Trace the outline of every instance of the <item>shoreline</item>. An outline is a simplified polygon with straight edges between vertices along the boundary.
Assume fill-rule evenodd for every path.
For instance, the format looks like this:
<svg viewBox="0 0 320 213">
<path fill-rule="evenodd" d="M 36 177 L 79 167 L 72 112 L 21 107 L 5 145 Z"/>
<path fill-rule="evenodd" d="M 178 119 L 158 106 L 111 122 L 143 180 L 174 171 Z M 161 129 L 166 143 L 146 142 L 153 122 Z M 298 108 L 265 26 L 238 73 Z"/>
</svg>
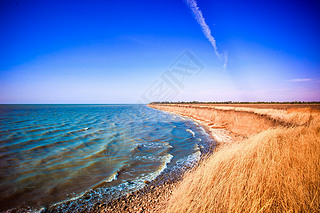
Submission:
<svg viewBox="0 0 320 213">
<path fill-rule="evenodd" d="M 164 174 L 159 175 L 155 180 L 150 182 L 143 188 L 132 193 L 128 193 L 126 196 L 122 196 L 116 199 L 111 200 L 111 202 L 101 204 L 99 203 L 94 207 L 92 212 L 162 212 L 164 207 L 172 195 L 173 190 L 177 187 L 183 178 L 185 173 L 194 169 L 196 169 L 197 165 L 192 168 L 187 168 L 187 170 L 183 171 L 179 174 L 175 174 L 174 178 L 170 180 L 163 179 Z M 212 125 L 212 121 L 207 121 L 188 115 L 181 113 L 164 110 L 151 105 L 147 105 L 148 107 L 168 113 L 190 119 L 194 122 L 201 126 L 204 130 L 215 143 L 210 153 L 206 153 L 206 155 L 201 157 L 199 164 L 206 158 L 212 155 L 213 151 L 229 145 L 247 138 L 248 137 L 238 134 L 234 133 L 226 129 L 225 127 Z"/>
<path fill-rule="evenodd" d="M 221 126 L 217 126 L 209 125 L 213 123 L 204 120 L 198 119 L 192 116 L 179 113 L 175 112 L 171 112 L 158 109 L 148 105 L 148 107 L 155 109 L 175 115 L 178 115 L 187 119 L 190 119 L 194 122 L 201 126 L 209 136 L 211 139 L 215 141 L 215 149 L 222 145 L 225 145 L 233 143 L 246 138 L 240 135 L 227 130 L 225 127 Z"/>
<path fill-rule="evenodd" d="M 189 207 L 182 202 L 184 196 L 191 196 L 190 202 L 194 201 L 194 197 L 203 196 L 204 192 L 198 194 L 189 187 L 191 184 L 200 186 L 191 186 L 197 188 L 211 181 L 206 181 L 201 184 L 197 182 L 200 169 L 202 175 L 204 171 L 212 171 L 208 169 L 203 170 L 212 159 L 214 153 L 220 157 L 223 152 L 227 153 L 240 147 L 237 153 L 241 152 L 243 149 L 247 149 L 247 141 L 251 143 L 258 138 L 254 136 L 260 133 L 264 134 L 269 131 L 281 131 L 285 129 L 303 128 L 308 127 L 310 119 L 308 114 L 301 119 L 291 118 L 290 113 L 286 114 L 284 111 L 274 110 L 267 114 L 263 110 L 262 111 L 245 108 L 213 108 L 185 105 L 147 105 L 149 107 L 189 119 L 201 126 L 204 130 L 215 142 L 215 147 L 213 152 L 209 152 L 205 157 L 202 156 L 198 164 L 192 168 L 188 168 L 180 173 L 176 173 L 167 178 L 168 174 L 160 174 L 155 180 L 150 182 L 143 188 L 134 192 L 113 200 L 107 203 L 97 203 L 90 212 L 164 212 L 170 210 L 170 212 L 179 212 L 180 207 L 187 209 L 190 207 L 194 208 L 194 204 Z M 193 210 L 202 212 L 207 207 L 204 205 Z M 230 161 L 226 160 L 224 163 L 229 166 Z M 246 168 L 242 171 L 251 171 Z M 221 199 L 224 203 L 226 199 Z M 228 181 L 232 184 L 232 180 Z M 171 207 L 176 205 L 176 208 Z M 281 115 L 277 114 L 279 111 Z M 201 198 L 206 199 L 207 197 Z"/>
<path fill-rule="evenodd" d="M 154 180 L 150 181 L 145 181 L 146 186 L 140 189 L 112 198 L 110 198 L 100 202 L 93 203 L 93 206 L 89 207 L 85 212 L 156 212 L 160 211 L 165 204 L 171 195 L 173 190 L 176 186 L 183 178 L 185 173 L 193 169 L 213 150 L 211 146 L 217 146 L 217 142 L 211 140 L 213 139 L 207 127 L 201 124 L 200 122 L 188 117 L 179 115 L 179 116 L 184 117 L 190 119 L 197 125 L 201 126 L 206 134 L 210 137 L 211 141 L 207 148 L 205 150 L 207 151 L 202 150 L 200 160 L 195 163 L 188 164 L 179 166 L 178 165 L 174 166 L 168 170 L 166 169 L 158 176 Z M 53 206 L 45 210 L 44 212 L 53 212 L 60 211 L 63 209 L 58 209 Z M 159 110 L 163 112 L 165 111 Z M 212 145 L 211 143 L 215 143 Z"/>
<path fill-rule="evenodd" d="M 175 104 L 169 105 L 171 104 L 149 104 L 148 107 L 149 107 L 184 117 L 192 120 L 203 127 L 208 135 L 215 140 L 217 146 L 223 146 L 237 142 L 248 138 L 252 133 L 245 132 L 239 132 L 233 131 L 232 127 L 230 128 L 228 123 L 223 121 L 221 122 L 215 122 L 210 119 L 205 119 L 200 116 L 196 116 L 196 113 L 185 112 L 177 110 L 173 110 L 170 108 L 177 106 L 182 108 L 183 107 L 204 109 L 208 108 L 210 110 L 214 110 L 219 112 L 215 116 L 222 112 L 227 112 L 231 109 L 216 109 L 211 107 L 191 105 L 192 104 L 183 105 Z M 263 130 L 262 129 L 254 130 L 253 134 Z M 252 112 L 245 112 L 249 114 Z"/>
<path fill-rule="evenodd" d="M 184 176 L 185 172 L 189 172 L 197 167 L 196 165 L 187 169 L 178 174 L 176 172 L 171 180 L 165 180 L 162 178 L 168 174 L 163 174 L 159 175 L 156 179 L 143 188 L 134 192 L 113 200 L 111 202 L 103 204 L 99 204 L 95 207 L 93 212 L 97 211 L 102 212 L 161 212 L 166 204 L 167 200 L 171 197 L 173 190 L 180 182 Z M 201 126 L 204 130 L 214 142 L 214 148 L 211 148 L 211 151 L 202 155 L 200 160 L 197 164 L 201 163 L 203 160 L 212 154 L 212 152 L 223 145 L 230 144 L 240 140 L 243 138 L 242 136 L 231 132 L 224 128 L 219 128 L 210 126 L 208 122 L 189 116 L 177 113 L 170 112 L 158 109 L 148 105 L 148 107 L 165 112 L 183 117 L 191 120 Z"/>
</svg>

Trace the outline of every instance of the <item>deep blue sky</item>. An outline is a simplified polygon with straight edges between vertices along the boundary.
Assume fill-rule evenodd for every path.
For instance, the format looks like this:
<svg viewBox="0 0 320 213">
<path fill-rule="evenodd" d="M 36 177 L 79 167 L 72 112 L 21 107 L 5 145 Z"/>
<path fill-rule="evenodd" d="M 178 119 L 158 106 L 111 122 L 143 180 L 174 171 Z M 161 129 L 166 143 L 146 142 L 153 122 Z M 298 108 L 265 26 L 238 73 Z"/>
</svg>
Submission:
<svg viewBox="0 0 320 213">
<path fill-rule="evenodd" d="M 320 1 L 316 1 L 196 1 L 216 41 L 219 52 L 228 57 L 227 69 L 223 69 L 223 61 L 218 59 L 211 44 L 204 35 L 200 26 L 195 19 L 190 9 L 183 0 L 141 1 L 51 1 L 47 0 L 35 1 L 18 1 L 0 0 L 0 103 L 135 103 L 140 99 L 141 95 L 178 57 L 186 49 L 190 50 L 201 62 L 205 67 L 199 74 L 185 79 L 183 88 L 173 100 L 222 101 L 226 100 L 243 101 L 290 101 L 295 100 L 320 101 Z"/>
</svg>

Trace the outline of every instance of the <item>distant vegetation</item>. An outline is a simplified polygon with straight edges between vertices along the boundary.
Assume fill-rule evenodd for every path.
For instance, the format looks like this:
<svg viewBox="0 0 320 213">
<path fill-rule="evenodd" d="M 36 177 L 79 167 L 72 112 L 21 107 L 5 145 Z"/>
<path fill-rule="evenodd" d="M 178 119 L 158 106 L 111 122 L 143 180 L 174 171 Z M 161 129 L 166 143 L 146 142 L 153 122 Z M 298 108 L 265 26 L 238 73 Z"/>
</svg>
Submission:
<svg viewBox="0 0 320 213">
<path fill-rule="evenodd" d="M 253 102 L 248 102 L 232 101 L 214 102 L 208 102 L 190 101 L 180 101 L 176 102 L 164 101 L 162 102 L 152 102 L 149 104 L 320 104 L 320 102 L 315 101 L 309 102 L 300 101 L 284 102 L 273 102 L 275 101 L 267 102 L 263 101 Z"/>
</svg>

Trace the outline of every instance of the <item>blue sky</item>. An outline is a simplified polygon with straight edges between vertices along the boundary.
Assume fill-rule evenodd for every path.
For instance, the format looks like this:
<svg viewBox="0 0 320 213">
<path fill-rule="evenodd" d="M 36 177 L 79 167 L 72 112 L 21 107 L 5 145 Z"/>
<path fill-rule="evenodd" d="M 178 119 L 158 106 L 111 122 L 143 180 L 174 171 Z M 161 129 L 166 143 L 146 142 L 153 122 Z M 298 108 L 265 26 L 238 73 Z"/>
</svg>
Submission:
<svg viewBox="0 0 320 213">
<path fill-rule="evenodd" d="M 211 36 L 215 39 L 217 50 L 221 56 L 220 60 L 216 54 L 213 46 L 206 37 L 194 14 L 186 2 L 182 0 L 144 1 L 42 1 L 17 1 L 1 0 L 0 8 L 0 103 L 136 103 L 141 99 L 141 95 L 156 81 L 185 50 L 189 50 L 205 67 L 199 74 L 184 78 L 183 87 L 171 101 L 185 100 L 212 101 L 320 101 L 320 55 L 318 51 L 320 44 L 320 2 L 316 0 L 312 1 L 196 1 L 206 24 L 211 31 Z M 226 68 L 224 68 L 225 58 L 227 58 Z"/>
</svg>

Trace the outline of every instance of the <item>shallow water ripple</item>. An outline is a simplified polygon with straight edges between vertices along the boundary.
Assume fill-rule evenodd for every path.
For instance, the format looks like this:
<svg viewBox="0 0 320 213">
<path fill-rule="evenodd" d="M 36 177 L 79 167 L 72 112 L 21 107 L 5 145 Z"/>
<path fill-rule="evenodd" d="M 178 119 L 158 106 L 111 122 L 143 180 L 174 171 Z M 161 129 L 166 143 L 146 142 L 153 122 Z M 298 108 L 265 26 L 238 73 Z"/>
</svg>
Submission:
<svg viewBox="0 0 320 213">
<path fill-rule="evenodd" d="M 0 211 L 16 208 L 21 210 L 26 209 L 38 209 L 51 206 L 56 203 L 67 210 L 69 205 L 61 201 L 71 200 L 77 206 L 77 201 L 83 194 L 101 196 L 114 196 L 106 191 L 111 191 L 125 192 L 143 187 L 145 180 L 151 180 L 155 178 L 161 173 L 175 166 L 189 163 L 198 160 L 201 153 L 211 142 L 208 136 L 201 127 L 190 120 L 149 108 L 144 105 L 0 105 Z"/>
</svg>

